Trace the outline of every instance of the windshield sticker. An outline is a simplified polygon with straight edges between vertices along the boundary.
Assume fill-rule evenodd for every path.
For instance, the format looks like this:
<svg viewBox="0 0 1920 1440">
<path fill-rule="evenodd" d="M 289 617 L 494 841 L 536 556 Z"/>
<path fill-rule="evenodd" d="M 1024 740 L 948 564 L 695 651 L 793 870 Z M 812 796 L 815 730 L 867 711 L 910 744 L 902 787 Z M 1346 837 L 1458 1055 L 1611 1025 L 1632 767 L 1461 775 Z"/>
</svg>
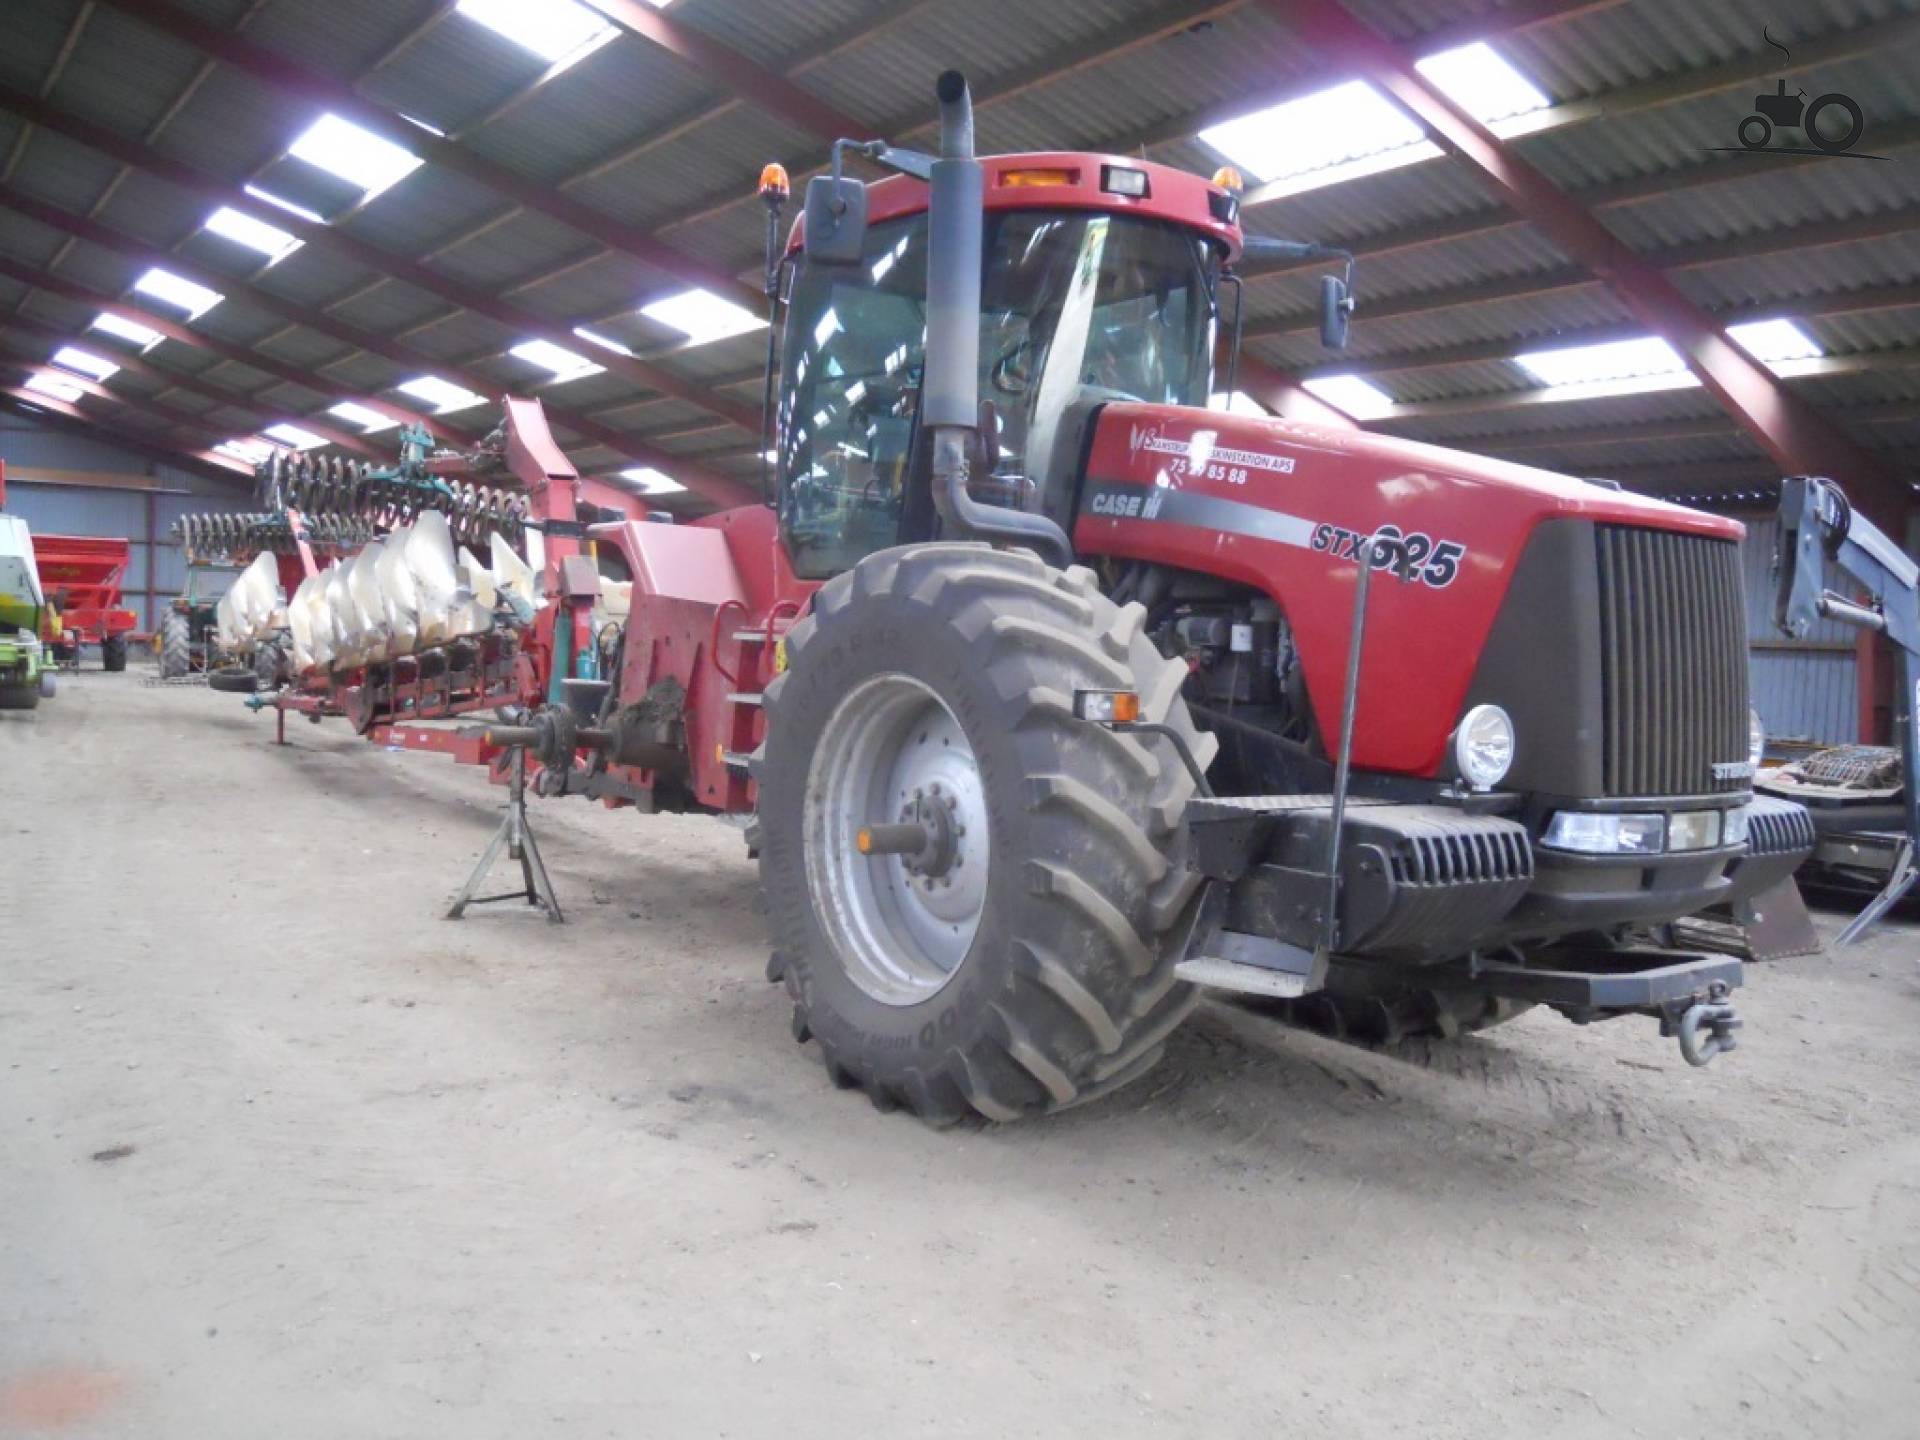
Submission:
<svg viewBox="0 0 1920 1440">
<path fill-rule="evenodd" d="M 1251 470 L 1286 475 L 1295 472 L 1294 457 L 1216 445 L 1217 431 L 1202 429 L 1185 438 L 1175 438 L 1162 434 L 1157 426 L 1130 426 L 1129 456 L 1137 456 L 1142 452 L 1169 457 L 1173 463 L 1169 466 L 1170 474 L 1188 475 L 1244 485 Z"/>
</svg>

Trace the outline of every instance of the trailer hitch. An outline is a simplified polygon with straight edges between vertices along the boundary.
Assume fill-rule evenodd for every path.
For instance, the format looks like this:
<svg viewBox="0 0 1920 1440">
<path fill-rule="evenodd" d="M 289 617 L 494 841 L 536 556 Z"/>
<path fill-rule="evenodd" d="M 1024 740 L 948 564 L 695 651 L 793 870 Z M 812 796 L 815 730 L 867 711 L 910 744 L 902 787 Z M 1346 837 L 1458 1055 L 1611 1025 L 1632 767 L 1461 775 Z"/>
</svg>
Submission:
<svg viewBox="0 0 1920 1440">
<path fill-rule="evenodd" d="M 1662 1037 L 1677 1038 L 1683 1057 L 1693 1067 L 1704 1067 L 1719 1055 L 1737 1048 L 1736 1031 L 1743 1025 L 1728 997 L 1731 992 L 1724 982 L 1716 981 L 1710 986 L 1706 1000 L 1694 1000 L 1678 1010 L 1668 1009 L 1661 1017 Z"/>
</svg>

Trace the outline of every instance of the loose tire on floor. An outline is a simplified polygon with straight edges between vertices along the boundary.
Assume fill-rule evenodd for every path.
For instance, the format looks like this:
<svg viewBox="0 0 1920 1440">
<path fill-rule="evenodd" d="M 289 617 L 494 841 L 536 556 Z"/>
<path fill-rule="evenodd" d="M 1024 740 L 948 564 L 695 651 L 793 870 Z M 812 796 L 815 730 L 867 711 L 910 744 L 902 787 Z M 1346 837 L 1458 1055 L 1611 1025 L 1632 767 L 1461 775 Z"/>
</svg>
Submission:
<svg viewBox="0 0 1920 1440">
<path fill-rule="evenodd" d="M 123 633 L 106 637 L 101 645 L 103 669 L 108 672 L 123 672 L 127 667 L 127 638 Z"/>
<path fill-rule="evenodd" d="M 785 641 L 786 668 L 767 689 L 768 740 L 755 756 L 761 869 L 777 951 L 769 970 L 793 999 L 795 1037 L 816 1039 L 836 1084 L 864 1087 L 879 1108 L 903 1107 L 938 1123 L 976 1114 L 1003 1121 L 1057 1109 L 1101 1095 L 1147 1071 L 1195 997 L 1175 976 L 1171 939 L 1196 890 L 1175 822 L 1194 786 L 1166 741 L 1108 732 L 1072 718 L 1075 688 L 1136 688 L 1146 717 L 1178 727 L 1205 765 L 1217 745 L 1194 729 L 1179 694 L 1186 667 L 1162 657 L 1144 634 L 1141 606 L 1115 607 L 1083 567 L 1060 572 L 1028 553 L 939 543 L 880 552 L 826 585 Z M 827 841 L 896 814 L 841 815 L 826 790 L 844 768 L 814 763 L 835 753 L 836 718 L 876 686 L 920 687 L 937 701 L 936 728 L 969 751 L 985 819 L 987 875 L 971 941 L 944 974 L 854 940 L 839 874 L 879 890 L 901 877 L 895 857 L 852 856 Z M 901 983 L 883 999 L 874 965 L 897 967 Z"/>
<path fill-rule="evenodd" d="M 160 649 L 160 674 L 163 679 L 181 678 L 188 674 L 191 666 L 191 650 L 188 618 L 176 611 L 171 611 L 162 619 Z"/>
<path fill-rule="evenodd" d="M 219 692 L 249 694 L 254 693 L 258 686 L 258 677 L 252 668 L 244 666 L 228 666 L 209 672 L 207 679 L 209 688 Z"/>
</svg>

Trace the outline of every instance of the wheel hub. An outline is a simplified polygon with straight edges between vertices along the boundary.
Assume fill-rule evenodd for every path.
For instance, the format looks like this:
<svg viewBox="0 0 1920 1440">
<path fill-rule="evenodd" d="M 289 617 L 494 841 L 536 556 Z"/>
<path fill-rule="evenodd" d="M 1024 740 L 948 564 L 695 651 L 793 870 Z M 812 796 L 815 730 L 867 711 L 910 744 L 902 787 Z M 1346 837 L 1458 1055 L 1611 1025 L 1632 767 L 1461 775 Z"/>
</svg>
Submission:
<svg viewBox="0 0 1920 1440">
<path fill-rule="evenodd" d="M 899 1005 L 919 1003 L 945 985 L 970 950 L 986 905 L 989 853 L 985 791 L 975 755 L 952 712 L 925 684 L 902 674 L 874 676 L 846 695 L 830 719 L 812 763 L 803 824 L 809 883 L 824 927 L 854 981 L 876 998 Z"/>
</svg>

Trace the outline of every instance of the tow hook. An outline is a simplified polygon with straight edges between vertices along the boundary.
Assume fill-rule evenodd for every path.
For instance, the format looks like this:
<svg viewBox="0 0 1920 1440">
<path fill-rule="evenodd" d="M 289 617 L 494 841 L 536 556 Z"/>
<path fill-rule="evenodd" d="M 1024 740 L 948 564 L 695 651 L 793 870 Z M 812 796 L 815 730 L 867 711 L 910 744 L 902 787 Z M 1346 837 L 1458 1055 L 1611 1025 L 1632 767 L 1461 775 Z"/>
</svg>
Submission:
<svg viewBox="0 0 1920 1440">
<path fill-rule="evenodd" d="M 1742 1023 L 1729 999 L 1730 989 L 1723 981 L 1716 981 L 1710 986 L 1706 1000 L 1695 1000 L 1676 1016 L 1670 1012 L 1662 1018 L 1661 1031 L 1663 1036 L 1677 1036 L 1680 1049 L 1687 1062 L 1694 1067 L 1704 1067 L 1721 1054 L 1737 1047 L 1737 1039 L 1734 1033 Z"/>
</svg>

